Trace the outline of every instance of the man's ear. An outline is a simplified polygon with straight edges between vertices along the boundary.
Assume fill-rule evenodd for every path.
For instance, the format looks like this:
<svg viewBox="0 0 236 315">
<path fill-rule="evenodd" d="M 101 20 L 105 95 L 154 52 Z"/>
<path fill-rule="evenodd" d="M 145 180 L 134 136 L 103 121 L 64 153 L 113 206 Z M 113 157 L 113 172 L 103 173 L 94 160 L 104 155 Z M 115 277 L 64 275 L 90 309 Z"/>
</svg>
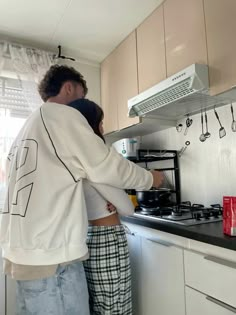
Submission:
<svg viewBox="0 0 236 315">
<path fill-rule="evenodd" d="M 63 91 L 63 94 L 67 96 L 71 95 L 72 91 L 73 91 L 73 87 L 72 82 L 68 81 L 67 81 L 62 85 L 61 90 L 62 93 Z"/>
</svg>

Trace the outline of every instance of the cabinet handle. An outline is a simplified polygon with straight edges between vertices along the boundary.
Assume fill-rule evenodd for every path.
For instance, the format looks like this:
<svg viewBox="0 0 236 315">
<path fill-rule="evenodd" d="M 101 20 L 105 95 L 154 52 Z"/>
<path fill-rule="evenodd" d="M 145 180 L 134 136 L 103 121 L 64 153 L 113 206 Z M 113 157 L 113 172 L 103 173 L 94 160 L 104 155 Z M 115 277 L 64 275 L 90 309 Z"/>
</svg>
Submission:
<svg viewBox="0 0 236 315">
<path fill-rule="evenodd" d="M 231 268 L 236 269 L 236 263 L 234 262 L 229 261 L 224 259 L 212 256 L 204 256 L 204 259 L 211 261 L 215 263 L 217 263 Z"/>
<path fill-rule="evenodd" d="M 233 307 L 225 303 L 214 298 L 210 296 L 206 296 L 206 299 L 211 302 L 220 306 L 234 313 L 236 313 L 236 308 Z"/>
<path fill-rule="evenodd" d="M 124 229 L 126 233 L 126 234 L 130 235 L 135 236 L 136 233 L 132 232 L 127 226 L 123 224 Z"/>
<path fill-rule="evenodd" d="M 147 237 L 147 240 L 152 242 L 155 243 L 156 243 L 162 246 L 169 247 L 173 246 L 174 245 L 166 241 L 159 240 L 149 239 Z"/>
</svg>

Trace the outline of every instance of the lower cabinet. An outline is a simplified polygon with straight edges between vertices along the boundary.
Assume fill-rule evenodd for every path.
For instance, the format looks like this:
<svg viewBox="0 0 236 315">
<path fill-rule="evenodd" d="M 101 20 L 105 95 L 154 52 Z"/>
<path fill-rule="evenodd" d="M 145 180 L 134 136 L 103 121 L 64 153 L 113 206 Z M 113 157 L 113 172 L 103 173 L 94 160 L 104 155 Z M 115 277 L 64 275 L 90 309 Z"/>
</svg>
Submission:
<svg viewBox="0 0 236 315">
<path fill-rule="evenodd" d="M 5 284 L 6 278 L 4 274 L 2 272 L 2 264 L 1 249 L 0 252 L 0 315 L 5 315 L 5 286 L 6 286 Z"/>
<path fill-rule="evenodd" d="M 228 305 L 236 314 L 236 297 L 235 293 L 236 273 L 236 262 L 224 259 L 211 255 L 204 254 L 194 251 L 184 250 L 185 279 L 186 285 L 210 297 L 211 301 L 220 301 L 221 305 Z"/>
<path fill-rule="evenodd" d="M 142 282 L 141 293 L 142 315 L 185 315 L 185 301 L 184 278 L 183 250 L 169 243 L 159 240 L 142 238 L 141 241 L 142 259 L 141 270 L 141 276 Z"/>
<path fill-rule="evenodd" d="M 204 294 L 191 288 L 187 287 L 186 288 L 186 315 L 200 315 L 198 314 L 205 315 L 232 315 L 236 313 L 236 310 L 230 306 L 222 302 Z"/>
<path fill-rule="evenodd" d="M 127 236 L 129 245 L 131 262 L 133 287 L 134 315 L 226 315 L 236 314 L 236 297 L 235 293 L 236 273 L 236 252 L 210 245 L 185 242 L 189 239 L 177 240 L 175 235 L 158 231 L 143 227 L 132 225 Z M 201 252 L 197 251 L 200 247 Z"/>
<path fill-rule="evenodd" d="M 136 315 L 142 315 L 141 310 L 141 287 L 142 287 L 140 274 L 141 272 L 141 237 L 130 232 L 131 233 L 127 233 L 127 237 L 129 249 L 130 257 L 131 268 L 132 286 L 132 292 L 133 310 L 133 314 Z"/>
</svg>

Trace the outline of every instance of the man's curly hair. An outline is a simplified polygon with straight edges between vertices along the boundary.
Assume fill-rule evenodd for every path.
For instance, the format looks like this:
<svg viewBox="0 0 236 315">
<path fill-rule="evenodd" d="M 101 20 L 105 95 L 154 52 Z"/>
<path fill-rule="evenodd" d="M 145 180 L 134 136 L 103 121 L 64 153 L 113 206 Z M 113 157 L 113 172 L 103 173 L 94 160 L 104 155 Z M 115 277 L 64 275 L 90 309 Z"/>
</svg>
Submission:
<svg viewBox="0 0 236 315">
<path fill-rule="evenodd" d="M 65 65 L 54 65 L 50 67 L 50 68 L 46 73 L 39 85 L 38 88 L 39 93 L 44 102 L 45 102 L 51 97 L 58 95 L 63 84 L 67 81 L 71 81 L 77 83 L 78 83 L 82 86 L 84 90 L 84 94 L 86 95 L 88 91 L 87 85 L 82 74 L 77 71 L 72 67 L 69 67 Z"/>
</svg>

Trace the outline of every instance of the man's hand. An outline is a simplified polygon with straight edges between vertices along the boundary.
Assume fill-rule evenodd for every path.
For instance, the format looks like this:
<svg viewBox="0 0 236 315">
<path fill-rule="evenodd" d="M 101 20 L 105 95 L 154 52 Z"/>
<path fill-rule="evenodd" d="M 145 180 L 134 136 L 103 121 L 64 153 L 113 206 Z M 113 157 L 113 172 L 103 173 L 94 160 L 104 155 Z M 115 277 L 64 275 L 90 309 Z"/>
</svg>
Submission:
<svg viewBox="0 0 236 315">
<path fill-rule="evenodd" d="M 153 187 L 157 188 L 160 187 L 164 180 L 164 176 L 162 172 L 153 170 L 151 172 L 153 176 Z"/>
</svg>

